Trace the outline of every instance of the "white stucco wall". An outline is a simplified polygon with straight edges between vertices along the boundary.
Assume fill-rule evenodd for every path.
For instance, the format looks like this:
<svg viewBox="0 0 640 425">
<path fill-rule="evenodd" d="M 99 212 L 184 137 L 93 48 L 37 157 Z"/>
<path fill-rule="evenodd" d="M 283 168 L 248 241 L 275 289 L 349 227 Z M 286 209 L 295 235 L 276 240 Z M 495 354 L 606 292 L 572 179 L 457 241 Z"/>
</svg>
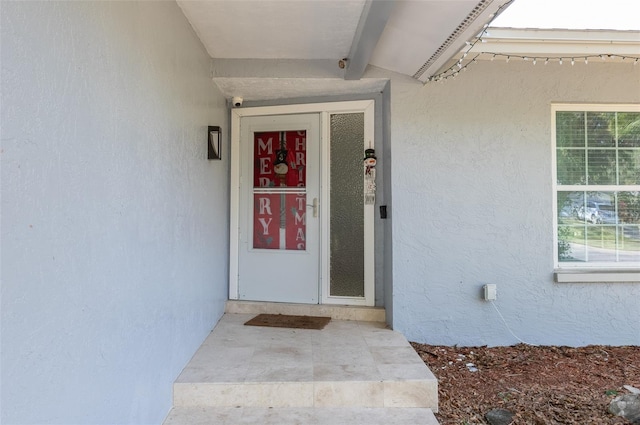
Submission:
<svg viewBox="0 0 640 425">
<path fill-rule="evenodd" d="M 210 80 L 210 59 L 175 2 L 2 2 L 1 8 L 1 197 L 1 423 L 12 424 L 159 424 L 171 406 L 171 384 L 222 313 L 227 294 L 228 250 L 228 144 L 223 149 L 224 161 L 206 161 L 206 125 L 221 125 L 228 136 L 226 103 Z"/>
<path fill-rule="evenodd" d="M 552 279 L 553 265 L 552 185 L 551 176 L 551 102 L 640 102 L 640 67 L 627 64 L 592 63 L 561 66 L 498 61 L 478 63 L 454 80 L 423 86 L 405 78 L 391 77 L 393 224 L 393 325 L 411 340 L 436 344 L 480 345 L 510 345 L 518 342 L 508 331 L 491 304 L 481 300 L 481 286 L 486 283 L 497 283 L 498 295 L 496 305 L 515 334 L 525 341 L 536 344 L 640 344 L 640 283 L 593 284 L 555 284 Z M 383 73 L 376 71 L 369 74 L 377 76 Z"/>
</svg>

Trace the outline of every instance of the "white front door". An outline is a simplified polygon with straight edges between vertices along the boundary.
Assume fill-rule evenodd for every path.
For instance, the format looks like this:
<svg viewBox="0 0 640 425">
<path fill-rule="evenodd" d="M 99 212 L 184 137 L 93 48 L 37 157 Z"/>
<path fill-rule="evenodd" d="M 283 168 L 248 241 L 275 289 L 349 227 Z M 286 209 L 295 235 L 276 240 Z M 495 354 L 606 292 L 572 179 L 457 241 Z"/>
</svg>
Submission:
<svg viewBox="0 0 640 425">
<path fill-rule="evenodd" d="M 366 177 L 363 161 L 365 150 L 374 146 L 374 101 L 363 101 L 239 108 L 232 109 L 231 154 L 229 299 L 317 304 L 375 305 L 374 246 L 374 202 L 364 202 L 363 188 Z"/>
<path fill-rule="evenodd" d="M 240 165 L 238 279 L 238 295 L 241 300 L 269 301 L 317 304 L 319 299 L 320 229 L 320 114 L 260 116 L 245 117 L 240 120 Z"/>
</svg>

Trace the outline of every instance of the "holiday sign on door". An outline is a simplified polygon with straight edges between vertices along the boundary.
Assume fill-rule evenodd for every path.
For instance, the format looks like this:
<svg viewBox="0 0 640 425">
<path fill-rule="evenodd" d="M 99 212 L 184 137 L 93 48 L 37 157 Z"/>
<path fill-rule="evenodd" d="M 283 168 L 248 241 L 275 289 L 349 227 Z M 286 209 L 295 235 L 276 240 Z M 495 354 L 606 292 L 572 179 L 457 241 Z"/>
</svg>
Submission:
<svg viewBox="0 0 640 425">
<path fill-rule="evenodd" d="M 254 204 L 253 219 L 253 249 L 305 250 L 306 244 L 306 131 L 272 131 L 272 132 L 254 132 L 253 153 L 254 163 L 253 170 Z"/>
</svg>

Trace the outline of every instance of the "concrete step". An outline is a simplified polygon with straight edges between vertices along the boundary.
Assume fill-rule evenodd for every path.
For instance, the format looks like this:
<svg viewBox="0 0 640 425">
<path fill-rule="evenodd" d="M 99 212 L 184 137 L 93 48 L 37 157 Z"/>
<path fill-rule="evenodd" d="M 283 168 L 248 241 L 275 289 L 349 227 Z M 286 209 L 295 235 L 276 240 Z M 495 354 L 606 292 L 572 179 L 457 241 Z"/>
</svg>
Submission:
<svg viewBox="0 0 640 425">
<path fill-rule="evenodd" d="M 402 334 L 391 330 L 379 322 L 332 321 L 322 330 L 313 330 L 243 326 L 253 315 L 225 314 L 174 383 L 174 406 L 267 407 L 424 407 L 437 411 L 437 380 Z"/>
<path fill-rule="evenodd" d="M 262 423 L 293 423 L 328 424 L 333 423 L 366 424 L 389 423 L 434 424 L 438 405 L 437 380 L 402 334 L 387 328 L 384 322 L 331 320 L 323 330 L 276 328 L 243 325 L 255 315 L 225 313 L 174 383 L 174 409 L 164 424 Z"/>
<path fill-rule="evenodd" d="M 245 424 L 276 425 L 298 424 L 303 425 L 378 425 L 394 424 L 437 425 L 438 422 L 430 408 L 376 408 L 358 407 L 326 408 L 300 407 L 282 407 L 278 408 L 258 407 L 200 407 L 174 407 L 165 420 L 163 425 L 241 425 Z"/>
<path fill-rule="evenodd" d="M 429 379 L 414 379 L 399 381 L 332 381 L 318 382 L 216 383 L 174 383 L 174 406 L 260 407 L 420 407 L 437 408 L 437 383 Z"/>
</svg>

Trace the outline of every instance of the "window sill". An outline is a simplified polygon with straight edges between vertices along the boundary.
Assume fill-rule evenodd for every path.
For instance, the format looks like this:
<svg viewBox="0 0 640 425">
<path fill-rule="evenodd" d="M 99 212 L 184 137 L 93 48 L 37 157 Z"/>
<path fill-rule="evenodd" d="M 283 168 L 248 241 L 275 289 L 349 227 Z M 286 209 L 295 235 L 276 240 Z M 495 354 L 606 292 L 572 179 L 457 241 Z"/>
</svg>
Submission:
<svg viewBox="0 0 640 425">
<path fill-rule="evenodd" d="M 640 282 L 640 270 L 554 270 L 554 281 L 557 283 L 607 283 L 630 282 Z"/>
</svg>

